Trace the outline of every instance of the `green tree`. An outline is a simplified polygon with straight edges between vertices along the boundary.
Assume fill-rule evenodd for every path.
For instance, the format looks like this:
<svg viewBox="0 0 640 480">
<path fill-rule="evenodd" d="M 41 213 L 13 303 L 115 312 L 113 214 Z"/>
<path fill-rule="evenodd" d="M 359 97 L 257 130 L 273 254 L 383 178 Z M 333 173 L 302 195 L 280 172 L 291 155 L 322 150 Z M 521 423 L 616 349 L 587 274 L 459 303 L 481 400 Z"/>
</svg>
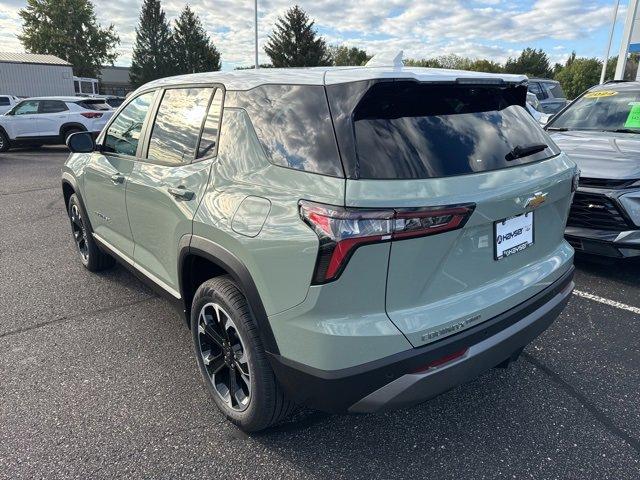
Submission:
<svg viewBox="0 0 640 480">
<path fill-rule="evenodd" d="M 171 30 L 159 0 L 144 0 L 141 11 L 138 25 L 136 29 L 136 36 L 130 72 L 130 81 L 136 87 L 149 81 L 171 75 L 173 71 L 171 52 Z"/>
<path fill-rule="evenodd" d="M 499 63 L 485 59 L 477 59 L 472 61 L 468 69 L 472 71 L 484 72 L 489 73 L 500 73 L 503 71 L 503 67 Z"/>
<path fill-rule="evenodd" d="M 573 99 L 589 88 L 599 83 L 601 72 L 602 62 L 595 58 L 577 58 L 573 55 L 561 70 L 556 74 L 555 79 L 560 82 L 568 98 Z"/>
<path fill-rule="evenodd" d="M 372 57 L 366 51 L 355 47 L 340 46 L 337 45 L 330 47 L 330 55 L 334 66 L 362 66 Z"/>
<path fill-rule="evenodd" d="M 206 71 L 215 71 L 220 70 L 220 54 L 203 27 L 200 18 L 186 5 L 174 25 L 171 44 L 173 60 L 173 73 L 178 74 L 196 73 Z"/>
<path fill-rule="evenodd" d="M 275 28 L 270 36 L 264 49 L 271 60 L 274 67 L 291 67 L 322 66 L 331 65 L 331 58 L 326 43 L 323 38 L 319 37 L 314 27 L 314 21 L 310 20 L 308 16 L 299 6 L 295 5 L 287 11 L 283 17 L 278 17 Z"/>
<path fill-rule="evenodd" d="M 504 73 L 525 74 L 531 77 L 536 77 L 549 78 L 553 73 L 549 63 L 549 59 L 545 52 L 541 49 L 538 50 L 530 48 L 525 48 L 518 58 L 509 58 L 505 64 L 504 69 Z"/>
<path fill-rule="evenodd" d="M 118 55 L 115 49 L 120 42 L 113 25 L 103 29 L 97 22 L 93 4 L 88 0 L 27 0 L 26 7 L 18 12 L 23 20 L 22 32 L 18 37 L 26 50 L 32 53 L 56 55 L 72 64 L 76 75 L 96 78 L 99 74 L 101 65 L 113 64 Z"/>
</svg>

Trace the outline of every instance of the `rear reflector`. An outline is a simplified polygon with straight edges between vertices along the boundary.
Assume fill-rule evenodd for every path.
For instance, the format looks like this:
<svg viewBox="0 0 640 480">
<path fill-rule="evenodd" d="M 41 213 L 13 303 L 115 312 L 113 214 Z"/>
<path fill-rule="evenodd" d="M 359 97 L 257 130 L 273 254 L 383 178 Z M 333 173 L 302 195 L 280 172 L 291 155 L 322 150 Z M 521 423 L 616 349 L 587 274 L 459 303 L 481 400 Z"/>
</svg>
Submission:
<svg viewBox="0 0 640 480">
<path fill-rule="evenodd" d="M 412 371 L 411 373 L 415 374 L 424 373 L 431 369 L 436 368 L 460 358 L 464 356 L 468 352 L 469 348 L 465 348 L 455 352 L 437 359 L 419 368 Z"/>
<path fill-rule="evenodd" d="M 94 112 L 84 112 L 80 114 L 86 118 L 93 119 L 102 117 L 103 114 L 102 113 Z"/>
<path fill-rule="evenodd" d="M 321 284 L 337 279 L 354 251 L 361 245 L 426 236 L 462 228 L 475 208 L 474 204 L 468 204 L 452 206 L 405 209 L 374 209 L 346 208 L 316 203 L 303 200 L 299 202 L 300 216 L 318 235 L 320 243 L 318 256 L 312 284 Z"/>
</svg>

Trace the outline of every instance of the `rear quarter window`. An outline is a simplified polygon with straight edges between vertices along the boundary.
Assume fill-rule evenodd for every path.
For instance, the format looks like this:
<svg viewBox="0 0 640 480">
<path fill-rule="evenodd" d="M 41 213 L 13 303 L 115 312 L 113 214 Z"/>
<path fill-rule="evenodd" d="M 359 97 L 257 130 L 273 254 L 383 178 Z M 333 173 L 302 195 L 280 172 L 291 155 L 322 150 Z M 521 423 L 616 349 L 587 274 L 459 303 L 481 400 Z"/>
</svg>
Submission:
<svg viewBox="0 0 640 480">
<path fill-rule="evenodd" d="M 225 106 L 243 108 L 248 114 L 261 144 L 269 161 L 273 164 L 289 168 L 336 177 L 344 176 L 332 124 L 324 86 L 308 85 L 267 85 L 246 91 L 228 91 L 225 102 Z"/>
</svg>

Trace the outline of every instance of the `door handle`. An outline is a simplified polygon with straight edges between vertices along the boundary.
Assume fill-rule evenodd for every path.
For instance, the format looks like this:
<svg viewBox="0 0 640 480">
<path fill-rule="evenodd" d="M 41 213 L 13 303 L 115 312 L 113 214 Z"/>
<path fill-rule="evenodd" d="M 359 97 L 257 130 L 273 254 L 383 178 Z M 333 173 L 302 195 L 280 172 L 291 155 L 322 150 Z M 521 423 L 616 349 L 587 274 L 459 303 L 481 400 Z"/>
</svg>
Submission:
<svg viewBox="0 0 640 480">
<path fill-rule="evenodd" d="M 116 185 L 121 184 L 124 182 L 125 178 L 122 174 L 118 173 L 111 175 L 111 178 L 112 183 Z"/>
<path fill-rule="evenodd" d="M 178 199 L 187 200 L 191 200 L 195 195 L 193 191 L 188 190 L 183 187 L 168 187 L 167 189 L 168 193 L 172 195 L 174 198 Z"/>
</svg>

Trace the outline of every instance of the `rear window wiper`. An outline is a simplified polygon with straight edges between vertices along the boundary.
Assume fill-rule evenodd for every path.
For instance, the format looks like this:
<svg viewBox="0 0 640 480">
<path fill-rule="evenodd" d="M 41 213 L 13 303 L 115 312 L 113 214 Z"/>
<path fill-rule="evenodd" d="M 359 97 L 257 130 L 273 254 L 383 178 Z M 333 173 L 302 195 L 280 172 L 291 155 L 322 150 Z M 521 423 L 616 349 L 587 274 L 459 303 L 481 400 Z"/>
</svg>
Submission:
<svg viewBox="0 0 640 480">
<path fill-rule="evenodd" d="M 511 161 L 516 159 L 525 157 L 542 151 L 548 148 L 548 145 L 540 143 L 541 144 L 532 144 L 523 146 L 519 145 L 515 146 L 505 157 L 506 161 Z"/>
</svg>

